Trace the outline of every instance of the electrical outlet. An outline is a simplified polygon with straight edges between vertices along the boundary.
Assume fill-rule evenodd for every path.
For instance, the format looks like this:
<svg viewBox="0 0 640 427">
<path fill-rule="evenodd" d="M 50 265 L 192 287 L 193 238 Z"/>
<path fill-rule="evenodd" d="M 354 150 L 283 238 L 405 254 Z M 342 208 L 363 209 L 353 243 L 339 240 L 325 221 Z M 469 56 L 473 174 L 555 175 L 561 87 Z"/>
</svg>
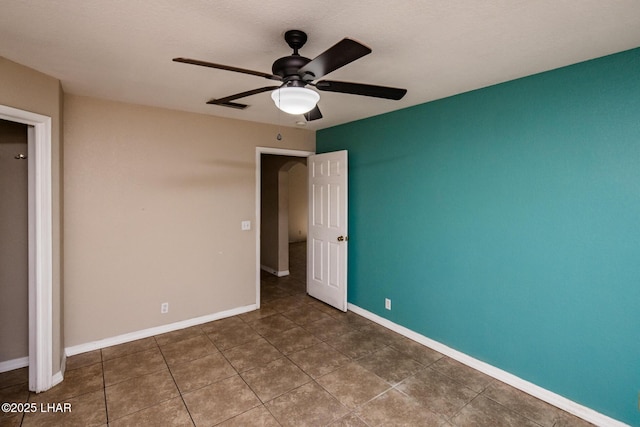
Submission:
<svg viewBox="0 0 640 427">
<path fill-rule="evenodd" d="M 241 230 L 246 231 L 251 229 L 251 221 L 247 220 L 241 222 Z"/>
<path fill-rule="evenodd" d="M 167 302 L 161 304 L 161 314 L 165 314 L 168 313 L 169 309 L 169 303 Z"/>
<path fill-rule="evenodd" d="M 385 298 L 385 309 L 387 310 L 391 310 L 391 300 L 389 298 Z"/>
</svg>

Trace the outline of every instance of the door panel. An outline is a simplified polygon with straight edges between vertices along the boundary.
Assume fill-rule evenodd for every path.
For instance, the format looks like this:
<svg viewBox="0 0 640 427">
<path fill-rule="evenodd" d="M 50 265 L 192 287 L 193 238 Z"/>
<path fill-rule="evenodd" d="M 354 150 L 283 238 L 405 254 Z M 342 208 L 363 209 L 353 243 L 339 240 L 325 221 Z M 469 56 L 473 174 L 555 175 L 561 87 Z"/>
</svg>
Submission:
<svg viewBox="0 0 640 427">
<path fill-rule="evenodd" d="M 309 182 L 309 217 L 307 290 L 308 294 L 346 312 L 347 282 L 347 181 L 348 176 L 347 151 L 339 151 L 325 154 L 313 155 L 308 158 Z"/>
<path fill-rule="evenodd" d="M 312 279 L 315 281 L 322 282 L 323 280 L 324 263 L 323 256 L 323 242 L 320 240 L 312 239 L 312 253 L 309 259 L 313 261 L 309 264 L 312 268 Z"/>
</svg>

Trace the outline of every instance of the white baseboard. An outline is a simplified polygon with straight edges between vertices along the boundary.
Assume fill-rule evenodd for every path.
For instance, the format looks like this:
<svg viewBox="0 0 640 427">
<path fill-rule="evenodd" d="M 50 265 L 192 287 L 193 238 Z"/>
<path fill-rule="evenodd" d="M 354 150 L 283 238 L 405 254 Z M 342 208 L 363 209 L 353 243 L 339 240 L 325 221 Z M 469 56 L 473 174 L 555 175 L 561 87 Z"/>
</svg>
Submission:
<svg viewBox="0 0 640 427">
<path fill-rule="evenodd" d="M 208 315 L 169 324 L 125 334 L 100 340 L 65 348 L 65 355 L 70 356 L 129 342 L 177 330 L 244 313 L 255 310 L 258 307 L 254 304 L 249 305 Z"/>
<path fill-rule="evenodd" d="M 59 372 L 53 375 L 52 379 L 52 383 L 51 387 L 53 387 L 57 385 L 63 381 L 63 375 L 62 371 Z"/>
<path fill-rule="evenodd" d="M 1 373 L 29 366 L 29 357 L 28 356 L 20 358 L 5 361 L 0 363 L 0 373 Z"/>
<path fill-rule="evenodd" d="M 282 277 L 287 276 L 290 274 L 290 270 L 285 270 L 279 271 L 267 266 L 261 264 L 260 268 L 265 271 L 278 277 Z"/>
<path fill-rule="evenodd" d="M 0 373 L 6 372 L 17 369 L 29 366 L 29 356 L 21 358 L 15 359 L 3 362 L 0 362 Z M 63 381 L 64 361 L 61 368 L 61 371 L 53 375 L 51 381 L 51 388 Z M 63 357 L 63 361 L 65 360 Z"/>
<path fill-rule="evenodd" d="M 56 385 L 61 382 L 62 382 L 63 378 L 66 371 L 66 365 L 67 357 L 65 352 L 64 351 L 61 357 L 60 370 L 60 371 L 53 376 L 52 381 L 52 387 Z"/>
<path fill-rule="evenodd" d="M 347 305 L 349 310 L 402 335 L 490 376 L 548 403 L 598 426 L 628 427 L 628 425 L 577 403 L 498 368 L 488 364 L 413 331 L 350 303 Z"/>
</svg>

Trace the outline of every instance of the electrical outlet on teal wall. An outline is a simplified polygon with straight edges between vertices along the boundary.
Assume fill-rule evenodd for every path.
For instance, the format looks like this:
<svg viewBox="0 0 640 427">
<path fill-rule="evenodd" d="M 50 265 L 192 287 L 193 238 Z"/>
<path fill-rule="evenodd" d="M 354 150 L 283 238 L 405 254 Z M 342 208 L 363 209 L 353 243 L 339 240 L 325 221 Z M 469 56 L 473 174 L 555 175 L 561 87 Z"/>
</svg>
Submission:
<svg viewBox="0 0 640 427">
<path fill-rule="evenodd" d="M 640 48 L 317 132 L 317 151 L 324 152 L 345 149 L 349 150 L 349 233 L 349 302 L 613 418 L 640 426 L 636 394 L 640 380 L 640 340 L 637 335 L 640 328 L 640 220 Z M 384 310 L 384 297 L 393 299 L 393 310 Z"/>
</svg>

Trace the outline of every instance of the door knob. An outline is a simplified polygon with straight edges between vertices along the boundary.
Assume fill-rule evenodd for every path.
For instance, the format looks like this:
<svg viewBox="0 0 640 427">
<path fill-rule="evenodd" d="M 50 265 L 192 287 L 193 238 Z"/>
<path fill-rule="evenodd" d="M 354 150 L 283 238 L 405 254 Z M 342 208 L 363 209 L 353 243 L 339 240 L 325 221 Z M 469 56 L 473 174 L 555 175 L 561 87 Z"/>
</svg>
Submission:
<svg viewBox="0 0 640 427">
<path fill-rule="evenodd" d="M 348 239 L 348 237 L 346 236 L 340 236 L 336 239 L 341 242 L 343 241 L 347 241 Z"/>
</svg>

